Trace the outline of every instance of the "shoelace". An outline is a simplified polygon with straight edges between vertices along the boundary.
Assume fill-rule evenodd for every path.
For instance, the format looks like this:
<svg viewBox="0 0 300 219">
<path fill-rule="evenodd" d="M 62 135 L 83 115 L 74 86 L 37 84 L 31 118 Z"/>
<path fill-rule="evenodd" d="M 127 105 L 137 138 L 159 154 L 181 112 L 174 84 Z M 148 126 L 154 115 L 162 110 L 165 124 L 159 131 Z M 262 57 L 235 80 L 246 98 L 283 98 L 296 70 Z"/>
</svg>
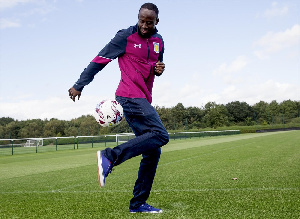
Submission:
<svg viewBox="0 0 300 219">
<path fill-rule="evenodd" d="M 107 175 L 109 174 L 115 169 L 113 168 L 110 169 L 110 166 L 112 165 L 109 165 L 106 172 L 105 173 L 105 177 L 109 176 Z"/>
<path fill-rule="evenodd" d="M 150 205 L 146 203 L 145 202 L 144 206 L 149 209 L 152 209 L 155 208 Z"/>
</svg>

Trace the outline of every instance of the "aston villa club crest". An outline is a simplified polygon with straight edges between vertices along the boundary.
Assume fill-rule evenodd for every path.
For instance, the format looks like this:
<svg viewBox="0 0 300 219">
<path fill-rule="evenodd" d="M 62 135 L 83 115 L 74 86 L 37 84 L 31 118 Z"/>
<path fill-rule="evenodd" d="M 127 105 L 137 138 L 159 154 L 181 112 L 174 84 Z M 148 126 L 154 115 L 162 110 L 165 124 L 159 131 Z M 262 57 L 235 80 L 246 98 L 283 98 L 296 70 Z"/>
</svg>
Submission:
<svg viewBox="0 0 300 219">
<path fill-rule="evenodd" d="M 159 53 L 159 43 L 153 42 L 154 46 L 154 51 L 157 53 Z"/>
</svg>

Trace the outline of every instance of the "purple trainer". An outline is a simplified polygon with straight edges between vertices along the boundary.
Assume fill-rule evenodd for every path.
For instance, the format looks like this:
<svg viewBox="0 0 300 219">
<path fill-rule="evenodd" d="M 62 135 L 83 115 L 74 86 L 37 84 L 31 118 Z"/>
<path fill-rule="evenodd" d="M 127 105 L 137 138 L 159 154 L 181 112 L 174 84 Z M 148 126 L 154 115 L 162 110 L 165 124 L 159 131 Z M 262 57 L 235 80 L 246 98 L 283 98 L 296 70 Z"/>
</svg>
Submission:
<svg viewBox="0 0 300 219">
<path fill-rule="evenodd" d="M 149 206 L 146 202 L 145 204 L 143 204 L 139 207 L 135 209 L 130 209 L 130 213 L 161 213 L 164 212 L 160 209 L 155 208 L 150 205 Z"/>
<path fill-rule="evenodd" d="M 111 171 L 112 170 L 112 166 L 110 161 L 100 152 L 102 151 L 97 151 L 97 158 L 98 174 L 98 178 L 100 187 L 104 187 L 105 185 L 105 179 Z"/>
</svg>

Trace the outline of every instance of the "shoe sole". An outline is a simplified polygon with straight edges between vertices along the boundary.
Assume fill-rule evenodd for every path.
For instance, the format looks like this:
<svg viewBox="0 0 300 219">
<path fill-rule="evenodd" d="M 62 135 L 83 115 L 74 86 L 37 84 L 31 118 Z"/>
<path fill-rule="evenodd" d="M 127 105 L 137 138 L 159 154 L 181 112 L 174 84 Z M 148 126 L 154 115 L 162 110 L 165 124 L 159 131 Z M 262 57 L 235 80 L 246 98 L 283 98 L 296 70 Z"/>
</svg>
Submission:
<svg viewBox="0 0 300 219">
<path fill-rule="evenodd" d="M 130 212 L 131 213 L 142 213 L 155 214 L 163 213 L 162 209 L 161 211 L 144 211 Z"/>
<path fill-rule="evenodd" d="M 100 187 L 104 187 L 104 185 L 105 185 L 103 172 L 102 161 L 101 151 L 97 151 L 97 161 L 98 173 L 98 177 L 99 185 Z"/>
</svg>

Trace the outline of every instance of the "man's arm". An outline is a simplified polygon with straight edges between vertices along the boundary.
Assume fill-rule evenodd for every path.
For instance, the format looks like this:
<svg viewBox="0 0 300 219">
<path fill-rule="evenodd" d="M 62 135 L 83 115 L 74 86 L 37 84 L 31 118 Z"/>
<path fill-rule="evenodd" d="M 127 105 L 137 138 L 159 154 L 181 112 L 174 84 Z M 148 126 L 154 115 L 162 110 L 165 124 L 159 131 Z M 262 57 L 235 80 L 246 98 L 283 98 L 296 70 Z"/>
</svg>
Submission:
<svg viewBox="0 0 300 219">
<path fill-rule="evenodd" d="M 98 56 L 96 56 L 84 71 L 81 73 L 80 77 L 76 83 L 69 90 L 68 89 L 70 98 L 74 101 L 77 96 L 78 96 L 78 101 L 79 99 L 82 91 L 84 87 L 84 86 L 88 85 L 91 81 L 93 81 L 95 75 L 100 71 L 110 62 L 124 53 L 126 48 L 126 33 L 123 29 L 123 31 L 119 31 L 113 39 L 99 52 Z"/>
</svg>

